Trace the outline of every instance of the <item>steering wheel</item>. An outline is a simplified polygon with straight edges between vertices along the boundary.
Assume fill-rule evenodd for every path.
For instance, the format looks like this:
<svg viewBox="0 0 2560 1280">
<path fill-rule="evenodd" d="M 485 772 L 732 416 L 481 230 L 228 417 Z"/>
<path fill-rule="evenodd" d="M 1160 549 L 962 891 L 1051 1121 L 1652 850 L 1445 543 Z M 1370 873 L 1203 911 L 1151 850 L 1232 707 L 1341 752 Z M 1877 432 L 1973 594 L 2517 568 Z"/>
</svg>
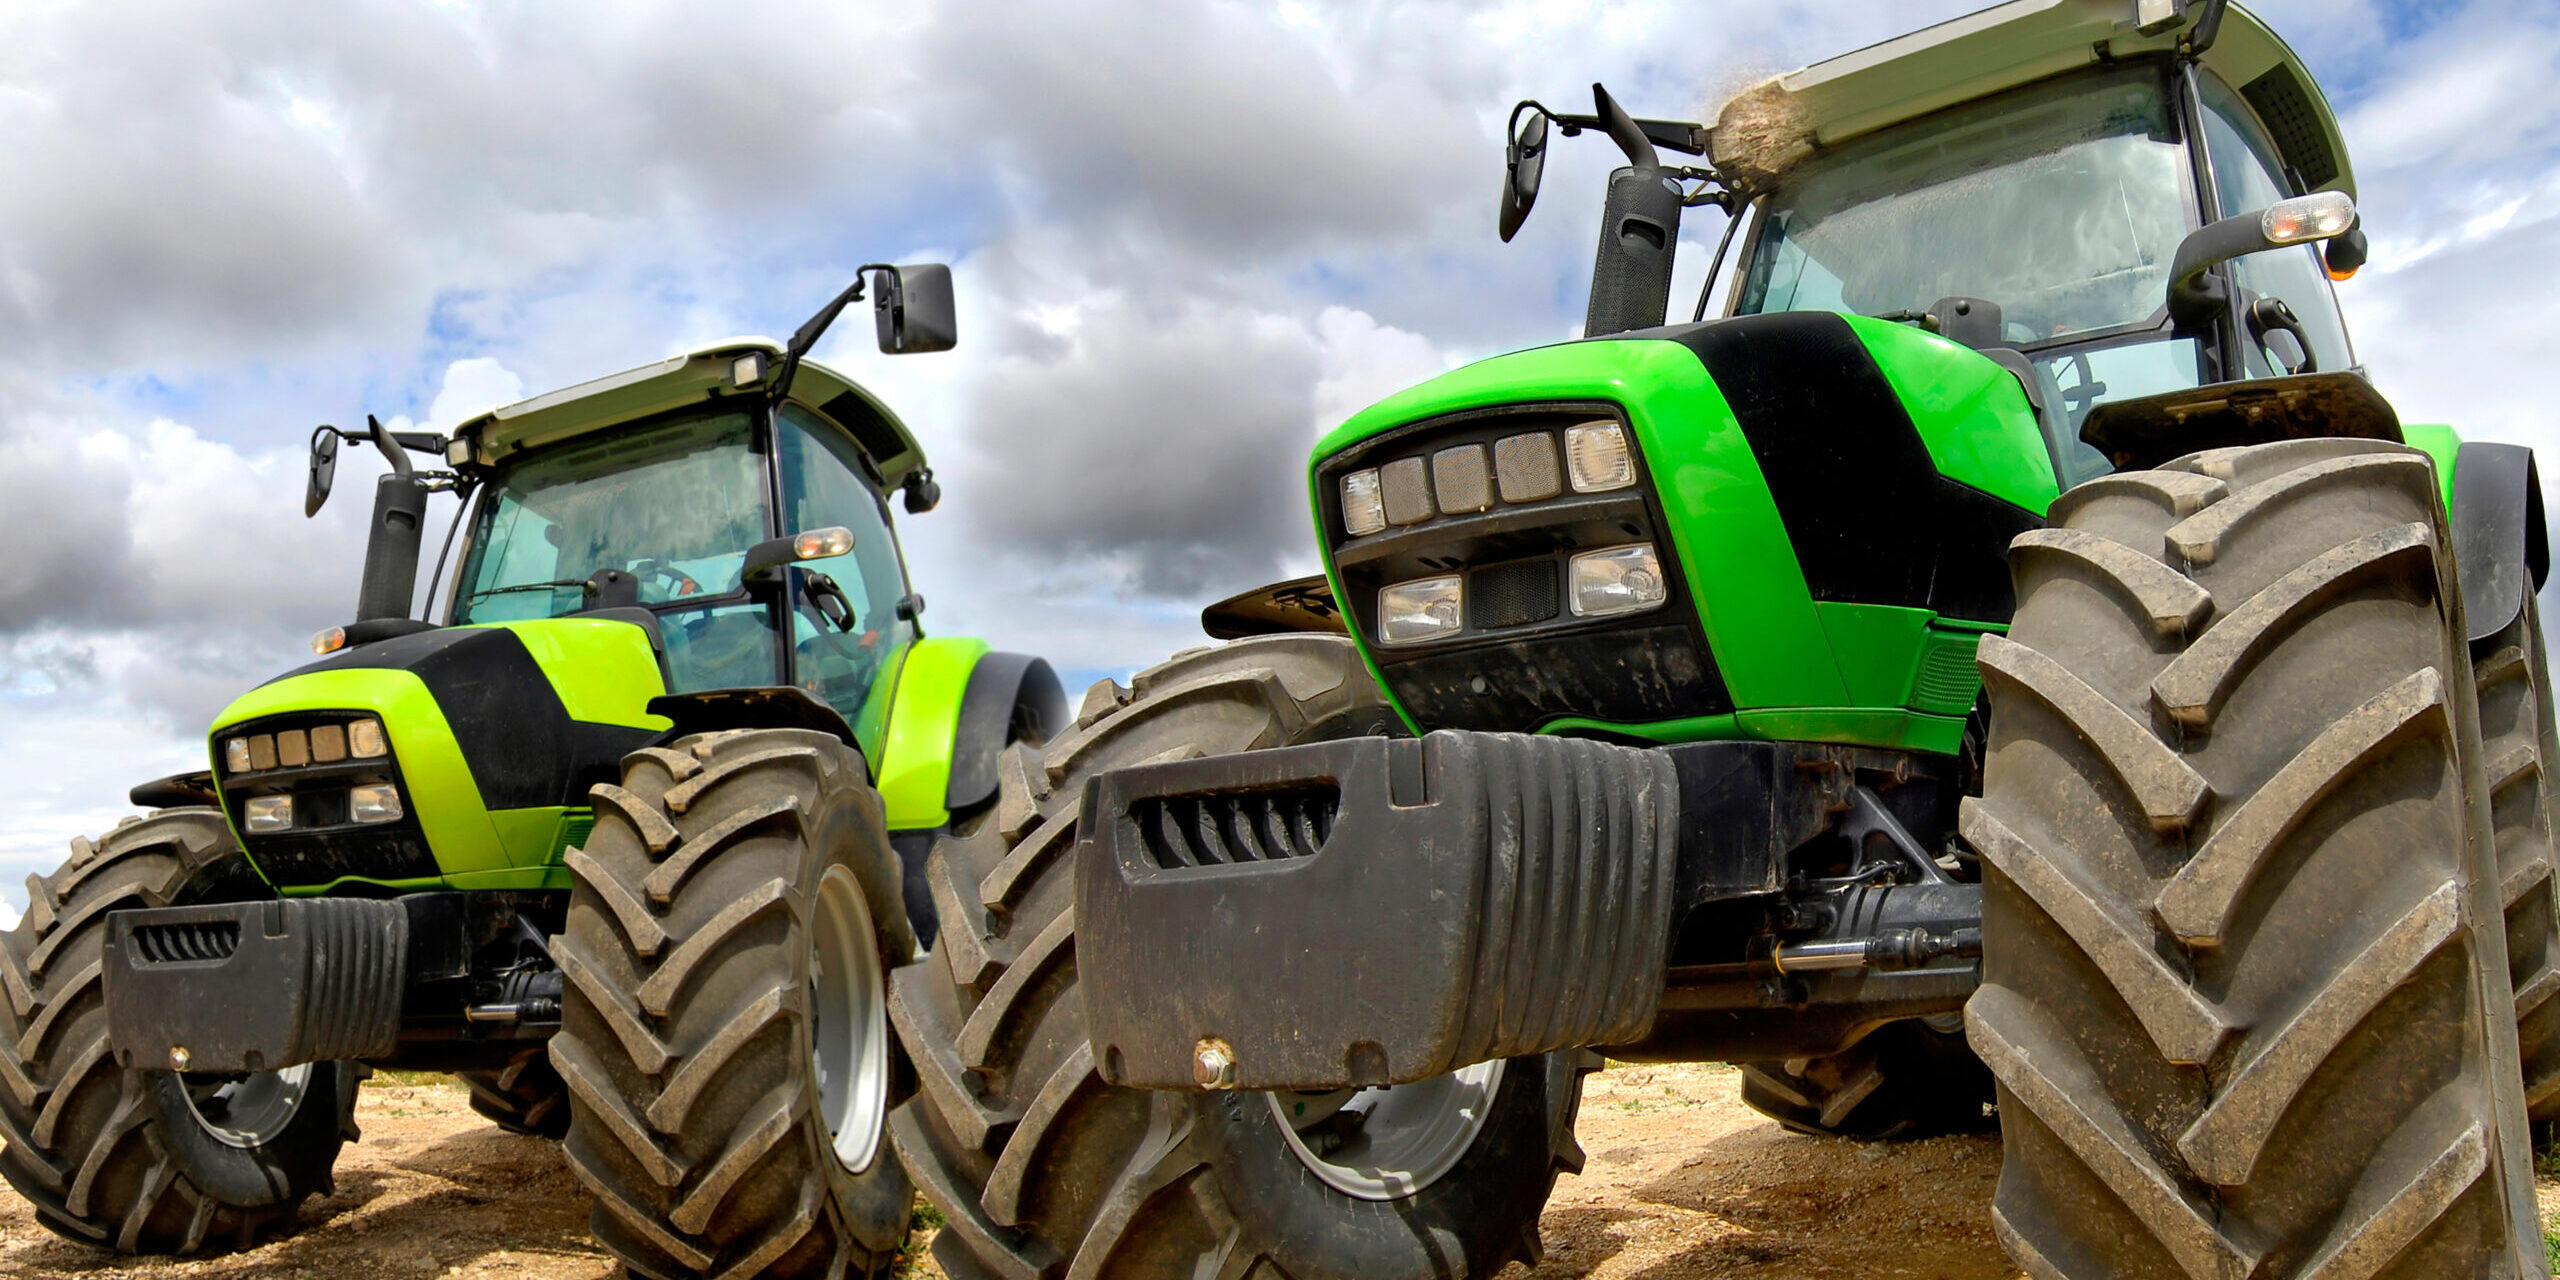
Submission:
<svg viewBox="0 0 2560 1280">
<path fill-rule="evenodd" d="M 633 572 L 645 575 L 651 582 L 670 582 L 674 585 L 663 598 L 672 599 L 701 594 L 704 589 L 701 583 L 679 569 L 658 560 L 651 559 L 639 562 L 633 566 Z"/>
<path fill-rule="evenodd" d="M 2077 380 L 2072 386 L 2060 388 L 2058 392 L 2070 414 L 2072 423 L 2075 429 L 2084 421 L 2095 400 L 2108 392 L 2108 384 L 2096 380 L 2086 352 L 2074 352 L 2068 357 Z"/>
</svg>

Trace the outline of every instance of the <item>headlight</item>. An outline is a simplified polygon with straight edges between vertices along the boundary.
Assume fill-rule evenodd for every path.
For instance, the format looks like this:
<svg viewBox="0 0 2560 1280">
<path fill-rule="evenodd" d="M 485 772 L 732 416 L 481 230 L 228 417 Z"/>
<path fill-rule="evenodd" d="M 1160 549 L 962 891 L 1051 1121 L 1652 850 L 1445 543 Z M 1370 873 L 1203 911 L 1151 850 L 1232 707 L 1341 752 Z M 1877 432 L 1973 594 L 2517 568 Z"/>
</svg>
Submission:
<svg viewBox="0 0 2560 1280">
<path fill-rule="evenodd" d="M 243 813 L 243 827 L 250 832 L 272 832 L 290 829 L 293 825 L 293 804 L 291 795 L 252 796 L 245 802 Z"/>
<path fill-rule="evenodd" d="M 317 725 L 309 731 L 309 742 L 312 759 L 319 763 L 333 763 L 345 760 L 348 754 L 346 729 L 343 725 L 333 724 Z"/>
<path fill-rule="evenodd" d="M 1566 429 L 1565 448 L 1573 489 L 1584 493 L 1603 492 L 1627 487 L 1635 483 L 1635 472 L 1624 429 L 1616 422 L 1602 421 L 1576 425 Z"/>
<path fill-rule="evenodd" d="M 357 758 L 377 758 L 387 754 L 387 744 L 381 722 L 377 719 L 368 718 L 354 721 L 347 726 L 347 740 L 350 754 Z"/>
<path fill-rule="evenodd" d="M 352 788 L 349 794 L 351 819 L 358 823 L 379 823 L 395 821 L 404 816 L 404 810 L 396 787 L 390 784 L 372 784 Z"/>
<path fill-rule="evenodd" d="M 1453 514 L 1483 511 L 1492 506 L 1490 476 L 1484 447 L 1479 444 L 1467 444 L 1437 451 L 1432 458 L 1434 489 L 1440 511 Z"/>
<path fill-rule="evenodd" d="M 1517 504 L 1556 497 L 1562 489 L 1554 437 L 1548 432 L 1540 431 L 1503 438 L 1495 444 L 1495 466 L 1502 500 Z"/>
<path fill-rule="evenodd" d="M 222 746 L 224 766 L 227 772 L 234 775 L 251 771 L 251 759 L 249 741 L 244 737 L 234 737 L 225 741 Z"/>
<path fill-rule="evenodd" d="M 1598 617 L 1635 612 L 1663 605 L 1668 596 L 1657 550 L 1648 543 L 1582 553 L 1572 558 L 1569 568 L 1569 600 L 1572 613 L 1582 617 Z"/>
<path fill-rule="evenodd" d="M 1381 588 L 1379 595 L 1379 625 L 1382 644 L 1407 643 L 1455 633 L 1462 626 L 1462 584 L 1458 576 L 1443 576 L 1405 582 Z"/>
<path fill-rule="evenodd" d="M 1342 477 L 1342 505 L 1346 532 L 1352 536 L 1365 536 L 1382 531 L 1387 525 L 1381 493 L 1379 472 L 1374 468 L 1350 473 Z"/>
<path fill-rule="evenodd" d="M 308 736 L 303 730 L 286 730 L 276 735 L 278 763 L 280 767 L 297 768 L 308 765 L 311 761 Z"/>
</svg>

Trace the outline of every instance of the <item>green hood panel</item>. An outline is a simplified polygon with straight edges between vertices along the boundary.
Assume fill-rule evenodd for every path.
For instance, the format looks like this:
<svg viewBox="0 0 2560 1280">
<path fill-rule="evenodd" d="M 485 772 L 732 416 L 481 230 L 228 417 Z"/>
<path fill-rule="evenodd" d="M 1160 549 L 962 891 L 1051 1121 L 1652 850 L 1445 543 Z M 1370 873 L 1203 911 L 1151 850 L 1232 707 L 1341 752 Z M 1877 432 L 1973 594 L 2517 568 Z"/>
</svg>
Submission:
<svg viewBox="0 0 2560 1280">
<path fill-rule="evenodd" d="M 521 871 L 542 880 L 560 856 L 564 834 L 586 810 L 591 786 L 619 780 L 620 757 L 656 738 L 670 723 L 644 709 L 665 690 L 648 631 L 630 621 L 575 617 L 423 631 L 343 651 L 249 691 L 216 718 L 209 743 L 219 776 L 222 740 L 234 727 L 290 729 L 301 718 L 371 712 L 384 726 L 406 810 L 423 834 L 436 870 L 446 879 Z M 274 882 L 300 888 L 351 878 L 415 887 L 417 864 L 374 847 L 392 833 L 345 826 L 320 839 L 297 829 L 286 838 L 241 832 L 244 847 Z M 224 776 L 226 811 L 236 807 L 232 791 L 260 787 L 255 775 Z"/>
<path fill-rule="evenodd" d="M 1977 352 L 1903 324 L 1793 313 L 1653 331 L 1501 355 L 1444 374 L 1373 405 L 1321 439 L 1310 462 L 1310 496 L 1333 590 L 1346 591 L 1332 552 L 1348 535 L 1327 527 L 1326 461 L 1346 449 L 1413 428 L 1415 443 L 1383 442 L 1371 459 L 1430 449 L 1434 419 L 1514 406 L 1606 401 L 1623 408 L 1733 714 L 1633 726 L 1572 716 L 1519 730 L 1618 732 L 1670 740 L 1781 735 L 1952 750 L 1971 694 L 1970 637 L 2007 621 L 2005 545 L 2018 529 L 2035 526 L 2058 492 L 2044 437 L 2023 389 L 2013 374 Z M 1392 697 L 1396 683 L 1364 634 L 1361 647 Z M 1945 584 L 1960 573 L 1971 589 L 1950 595 Z M 1868 573 L 1868 561 L 1894 562 L 1903 567 Z"/>
</svg>

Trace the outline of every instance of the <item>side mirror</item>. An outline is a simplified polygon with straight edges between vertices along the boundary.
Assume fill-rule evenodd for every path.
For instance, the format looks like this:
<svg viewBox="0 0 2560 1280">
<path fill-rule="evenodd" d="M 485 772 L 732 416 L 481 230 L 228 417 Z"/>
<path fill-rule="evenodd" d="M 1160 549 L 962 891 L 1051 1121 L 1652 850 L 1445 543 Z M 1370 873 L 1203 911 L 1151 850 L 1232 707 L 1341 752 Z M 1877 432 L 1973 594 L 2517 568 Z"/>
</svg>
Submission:
<svg viewBox="0 0 2560 1280">
<path fill-rule="evenodd" d="M 2227 282 L 2211 273 L 2213 268 L 2232 258 L 2351 235 L 2359 218 L 2352 199 L 2340 192 L 2320 192 L 2277 202 L 2262 211 L 2225 218 L 2190 233 L 2177 247 L 2168 284 L 2168 308 L 2179 336 L 2194 336 L 2230 311 L 2231 299 Z"/>
<path fill-rule="evenodd" d="M 1550 119 L 1544 110 L 1525 102 L 1514 108 L 1515 119 L 1525 110 L 1529 117 L 1519 125 L 1506 150 L 1506 173 L 1501 205 L 1499 229 L 1502 241 L 1509 242 L 1528 216 L 1540 187 Z"/>
<path fill-rule="evenodd" d="M 948 351 L 956 345 L 956 316 L 950 270 L 944 263 L 883 268 L 874 299 L 879 349 L 886 354 L 910 354 Z"/>
<path fill-rule="evenodd" d="M 339 448 L 339 439 L 334 427 L 323 426 L 316 429 L 311 440 L 305 509 L 307 518 L 315 516 L 330 496 Z"/>
<path fill-rule="evenodd" d="M 943 494 L 938 483 L 933 477 L 930 468 L 921 468 L 908 475 L 902 485 L 904 507 L 909 514 L 919 515 L 934 510 Z"/>
</svg>

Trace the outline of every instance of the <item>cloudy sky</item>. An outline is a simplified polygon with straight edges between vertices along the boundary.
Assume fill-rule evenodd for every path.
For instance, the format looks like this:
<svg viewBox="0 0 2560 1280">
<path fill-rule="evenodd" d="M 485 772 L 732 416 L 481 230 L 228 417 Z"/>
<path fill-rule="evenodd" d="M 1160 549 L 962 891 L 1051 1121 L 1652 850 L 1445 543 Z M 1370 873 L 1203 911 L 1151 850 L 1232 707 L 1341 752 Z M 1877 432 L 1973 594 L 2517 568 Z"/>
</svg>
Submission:
<svg viewBox="0 0 2560 1280">
<path fill-rule="evenodd" d="M 931 452 L 948 498 L 902 531 L 931 628 L 1051 657 L 1075 688 L 1197 642 L 1203 601 L 1312 566 L 1298 477 L 1308 443 L 1363 403 L 1448 366 L 1576 331 L 1609 148 L 1563 147 L 1538 216 L 1510 247 L 1492 233 L 1502 117 L 1522 95 L 1571 104 L 1597 78 L 1641 114 L 1705 118 L 1731 88 L 1976 6 L 1966 0 L 1572 4 L 1150 3 L 565 3 L 9 0 L 0 16 L 0 605 L 0 923 L 73 835 L 113 823 L 133 782 L 201 764 L 201 728 L 234 692 L 303 658 L 303 639 L 352 611 L 368 482 L 352 460 L 331 510 L 300 517 L 301 454 L 311 425 L 380 416 L 429 426 L 735 333 L 786 333 L 869 260 L 955 262 L 964 336 L 952 355 L 884 359 L 857 316 L 820 353 L 897 404 Z M 2556 444 L 2544 378 L 2559 367 L 2560 6 L 2523 0 L 2264 0 L 2339 107 L 2360 177 L 2374 264 L 2341 291 L 2362 356 L 2407 419 L 2453 421 L 2469 436 Z M 1720 218 L 1692 217 L 1682 290 L 1693 292 Z"/>
</svg>

